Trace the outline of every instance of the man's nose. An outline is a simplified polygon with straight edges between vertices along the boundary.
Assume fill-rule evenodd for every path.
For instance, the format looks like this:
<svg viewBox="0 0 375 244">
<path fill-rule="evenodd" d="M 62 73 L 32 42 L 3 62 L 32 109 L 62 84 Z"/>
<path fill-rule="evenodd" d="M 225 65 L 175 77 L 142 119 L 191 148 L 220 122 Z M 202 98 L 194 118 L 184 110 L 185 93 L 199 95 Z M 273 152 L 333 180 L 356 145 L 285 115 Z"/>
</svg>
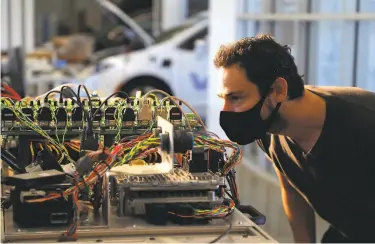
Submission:
<svg viewBox="0 0 375 244">
<path fill-rule="evenodd" d="M 233 111 L 233 108 L 229 102 L 225 100 L 223 106 L 222 111 Z"/>
</svg>

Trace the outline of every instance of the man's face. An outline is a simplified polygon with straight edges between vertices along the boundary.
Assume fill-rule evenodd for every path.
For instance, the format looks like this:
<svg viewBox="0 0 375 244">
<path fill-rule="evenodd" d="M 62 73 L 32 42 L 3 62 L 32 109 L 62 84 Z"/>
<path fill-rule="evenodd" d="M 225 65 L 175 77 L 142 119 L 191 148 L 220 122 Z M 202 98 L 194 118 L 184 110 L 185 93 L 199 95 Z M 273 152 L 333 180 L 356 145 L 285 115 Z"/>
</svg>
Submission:
<svg viewBox="0 0 375 244">
<path fill-rule="evenodd" d="M 260 99 L 260 95 L 258 89 L 256 85 L 248 81 L 245 71 L 241 68 L 236 65 L 231 66 L 226 68 L 220 68 L 219 73 L 222 84 L 222 89 L 219 95 L 224 100 L 223 111 L 242 112 L 247 110 L 253 107 Z"/>
<path fill-rule="evenodd" d="M 220 68 L 219 72 L 222 84 L 222 89 L 219 95 L 224 100 L 223 111 L 240 112 L 246 111 L 254 107 L 259 101 L 261 97 L 258 89 L 256 85 L 248 80 L 244 69 L 241 68 L 236 65 L 225 68 Z M 260 115 L 263 120 L 269 117 L 272 111 L 274 110 L 279 99 L 276 99 L 277 96 L 281 97 L 285 100 L 287 87 L 282 88 L 284 89 L 275 89 L 278 90 L 283 90 L 283 92 L 272 92 L 267 96 L 261 109 Z M 278 114 L 272 127 L 269 132 L 279 132 L 287 127 L 287 122 Z"/>
</svg>

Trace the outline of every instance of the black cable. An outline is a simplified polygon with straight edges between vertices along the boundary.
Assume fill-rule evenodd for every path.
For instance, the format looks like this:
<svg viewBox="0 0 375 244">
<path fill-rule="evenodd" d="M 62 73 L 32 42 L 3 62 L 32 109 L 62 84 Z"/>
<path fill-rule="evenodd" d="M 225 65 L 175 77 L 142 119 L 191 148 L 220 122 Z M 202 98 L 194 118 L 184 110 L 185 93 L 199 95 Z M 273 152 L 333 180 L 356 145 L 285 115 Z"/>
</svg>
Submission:
<svg viewBox="0 0 375 244">
<path fill-rule="evenodd" d="M 232 195 L 232 199 L 235 203 L 237 206 L 239 203 L 239 199 L 237 198 L 237 194 L 235 186 L 234 176 L 232 174 L 227 176 L 226 175 L 226 179 L 228 183 L 230 190 L 230 191 Z"/>
<path fill-rule="evenodd" d="M 8 164 L 10 168 L 12 168 L 15 172 L 20 173 L 26 173 L 26 171 L 23 167 L 22 169 L 15 161 L 11 160 L 13 159 L 9 156 L 11 155 L 6 155 L 4 150 L 3 150 L 0 156 L 1 156 L 2 161 L 3 161 Z"/>
<path fill-rule="evenodd" d="M 83 110 L 83 106 L 80 99 L 80 98 L 74 91 L 70 86 L 65 85 L 61 87 L 60 92 L 60 100 L 62 103 L 63 99 L 63 95 L 66 95 L 67 96 L 79 105 L 81 103 L 82 107 L 81 107 Z M 66 94 L 62 91 L 66 88 L 68 88 L 68 89 L 71 94 Z M 77 100 L 75 100 L 74 101 L 73 96 L 77 98 Z M 78 100 L 79 102 L 79 103 L 77 102 Z"/>
<path fill-rule="evenodd" d="M 3 153 L 13 161 L 17 161 L 17 159 L 10 151 L 6 149 L 2 149 L 2 153 Z"/>
<path fill-rule="evenodd" d="M 60 101 L 63 101 L 63 91 L 65 87 L 69 87 L 65 85 L 61 87 L 60 92 L 61 90 L 60 97 Z"/>
<path fill-rule="evenodd" d="M 126 96 L 128 100 L 129 99 L 130 101 L 130 99 L 129 95 L 125 92 L 121 91 L 117 91 L 119 92 L 116 92 L 112 94 L 103 101 L 102 103 L 92 116 L 95 117 L 96 114 L 109 99 L 118 94 L 122 94 Z"/>
<path fill-rule="evenodd" d="M 73 96 L 77 98 L 76 104 L 77 103 L 79 105 L 83 112 L 86 118 L 88 125 L 85 134 L 91 134 L 93 133 L 92 128 L 93 128 L 93 124 L 92 119 L 89 114 L 88 111 L 85 110 L 83 105 L 79 97 L 74 91 L 71 87 L 67 86 L 63 86 L 61 89 L 61 93 L 64 89 L 68 89 L 71 93 L 72 96 L 70 96 L 71 100 Z"/>
<path fill-rule="evenodd" d="M 234 202 L 234 199 L 232 195 L 231 196 L 231 192 L 230 194 L 228 190 L 225 190 L 225 192 Z"/>
<path fill-rule="evenodd" d="M 78 95 L 77 93 L 79 100 L 81 100 L 80 93 L 80 88 L 83 87 L 88 98 L 89 102 L 90 111 L 92 111 L 92 102 L 91 97 L 85 85 L 82 84 L 78 86 Z M 92 116 L 91 114 L 92 118 L 95 118 Z"/>
<path fill-rule="evenodd" d="M 228 220 L 226 218 L 228 215 L 222 220 L 225 220 L 228 224 L 229 223 L 229 225 L 228 229 L 223 233 L 218 236 L 218 237 L 208 243 L 215 243 L 219 241 L 223 238 L 228 235 L 232 228 L 232 223 L 230 223 L 229 222 Z"/>
<path fill-rule="evenodd" d="M 59 93 L 62 98 L 63 92 L 61 91 L 53 90 L 51 91 L 50 91 L 46 94 L 44 98 L 44 102 L 48 102 L 48 99 L 49 95 L 53 94 L 54 93 Z M 73 98 L 69 98 L 71 99 L 75 102 L 78 102 Z"/>
<path fill-rule="evenodd" d="M 65 90 L 63 89 L 68 89 L 71 94 L 65 94 L 68 95 L 70 99 L 73 99 L 73 95 L 77 100 L 75 102 L 83 109 L 84 109 L 83 105 L 79 97 L 71 87 L 67 86 L 63 86 L 60 91 L 61 92 L 60 94 L 64 95 L 63 91 Z"/>
<path fill-rule="evenodd" d="M 86 130 L 86 134 L 90 134 L 92 133 L 93 123 L 94 117 L 92 113 L 93 109 L 92 104 L 92 100 L 90 95 L 85 85 L 82 84 L 78 86 L 78 98 L 81 102 L 80 91 L 81 87 L 83 87 L 88 98 L 89 111 L 88 113 L 90 117 L 90 121 L 88 121 L 88 126 Z"/>
</svg>

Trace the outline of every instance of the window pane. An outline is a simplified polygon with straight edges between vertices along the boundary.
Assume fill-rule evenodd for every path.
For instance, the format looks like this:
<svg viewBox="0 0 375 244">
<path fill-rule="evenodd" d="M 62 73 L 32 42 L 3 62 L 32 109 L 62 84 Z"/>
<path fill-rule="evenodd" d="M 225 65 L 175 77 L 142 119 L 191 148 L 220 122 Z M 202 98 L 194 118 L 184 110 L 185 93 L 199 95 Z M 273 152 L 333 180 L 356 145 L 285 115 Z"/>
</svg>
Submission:
<svg viewBox="0 0 375 244">
<path fill-rule="evenodd" d="M 263 21 L 263 22 L 251 20 L 240 20 L 242 21 L 238 21 L 238 39 L 244 37 L 250 37 L 254 36 L 259 33 L 269 33 L 270 31 L 270 22 L 268 21 Z M 242 0 L 240 6 L 239 13 L 264 13 L 269 12 L 271 7 L 270 0 Z"/>
<path fill-rule="evenodd" d="M 310 47 L 310 55 L 309 80 L 314 84 L 319 85 L 342 86 L 352 86 L 353 82 L 354 47 L 355 23 L 352 21 L 338 21 L 322 20 L 312 24 Z M 313 12 L 328 13 L 348 13 L 356 11 L 356 0 L 317 0 L 313 2 Z"/>
<path fill-rule="evenodd" d="M 357 51 L 358 55 L 357 60 L 356 85 L 359 87 L 370 90 L 375 92 L 375 21 L 362 21 L 359 23 L 358 44 L 358 49 Z M 375 0 L 360 0 L 360 12 L 364 12 L 368 13 L 370 12 L 375 13 Z"/>
<path fill-rule="evenodd" d="M 291 48 L 292 54 L 294 57 L 300 73 L 303 74 L 305 73 L 306 67 L 305 69 L 307 55 L 306 40 L 308 28 L 308 23 L 304 22 L 296 21 L 277 21 L 275 25 L 274 35 L 278 42 L 282 44 L 289 45 Z M 308 10 L 308 0 L 275 0 L 276 8 L 276 13 L 306 13 Z"/>
</svg>

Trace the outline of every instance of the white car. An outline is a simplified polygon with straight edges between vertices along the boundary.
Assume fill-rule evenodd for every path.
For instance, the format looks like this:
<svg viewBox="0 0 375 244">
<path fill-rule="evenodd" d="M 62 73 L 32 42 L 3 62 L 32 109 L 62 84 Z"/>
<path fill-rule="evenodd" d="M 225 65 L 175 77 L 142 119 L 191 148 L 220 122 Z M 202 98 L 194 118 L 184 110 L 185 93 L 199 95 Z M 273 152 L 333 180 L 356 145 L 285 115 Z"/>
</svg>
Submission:
<svg viewBox="0 0 375 244">
<path fill-rule="evenodd" d="M 207 44 L 208 24 L 207 13 L 203 13 L 189 19 L 181 25 L 167 31 L 154 39 L 150 36 L 123 12 L 113 4 L 106 0 L 98 0 L 102 7 L 114 14 L 118 20 L 122 20 L 124 24 L 124 33 L 129 32 L 129 28 L 133 32 L 134 38 L 143 43 L 144 48 L 128 53 L 124 53 L 106 58 L 100 61 L 96 66 L 94 74 L 89 77 L 84 83 L 89 89 L 97 91 L 100 96 L 107 96 L 117 91 L 124 91 L 131 95 L 137 90 L 142 90 L 143 93 L 153 89 L 160 89 L 190 103 L 200 115 L 205 116 L 207 107 L 207 97 L 206 93 L 207 89 L 208 67 L 208 48 Z"/>
</svg>

